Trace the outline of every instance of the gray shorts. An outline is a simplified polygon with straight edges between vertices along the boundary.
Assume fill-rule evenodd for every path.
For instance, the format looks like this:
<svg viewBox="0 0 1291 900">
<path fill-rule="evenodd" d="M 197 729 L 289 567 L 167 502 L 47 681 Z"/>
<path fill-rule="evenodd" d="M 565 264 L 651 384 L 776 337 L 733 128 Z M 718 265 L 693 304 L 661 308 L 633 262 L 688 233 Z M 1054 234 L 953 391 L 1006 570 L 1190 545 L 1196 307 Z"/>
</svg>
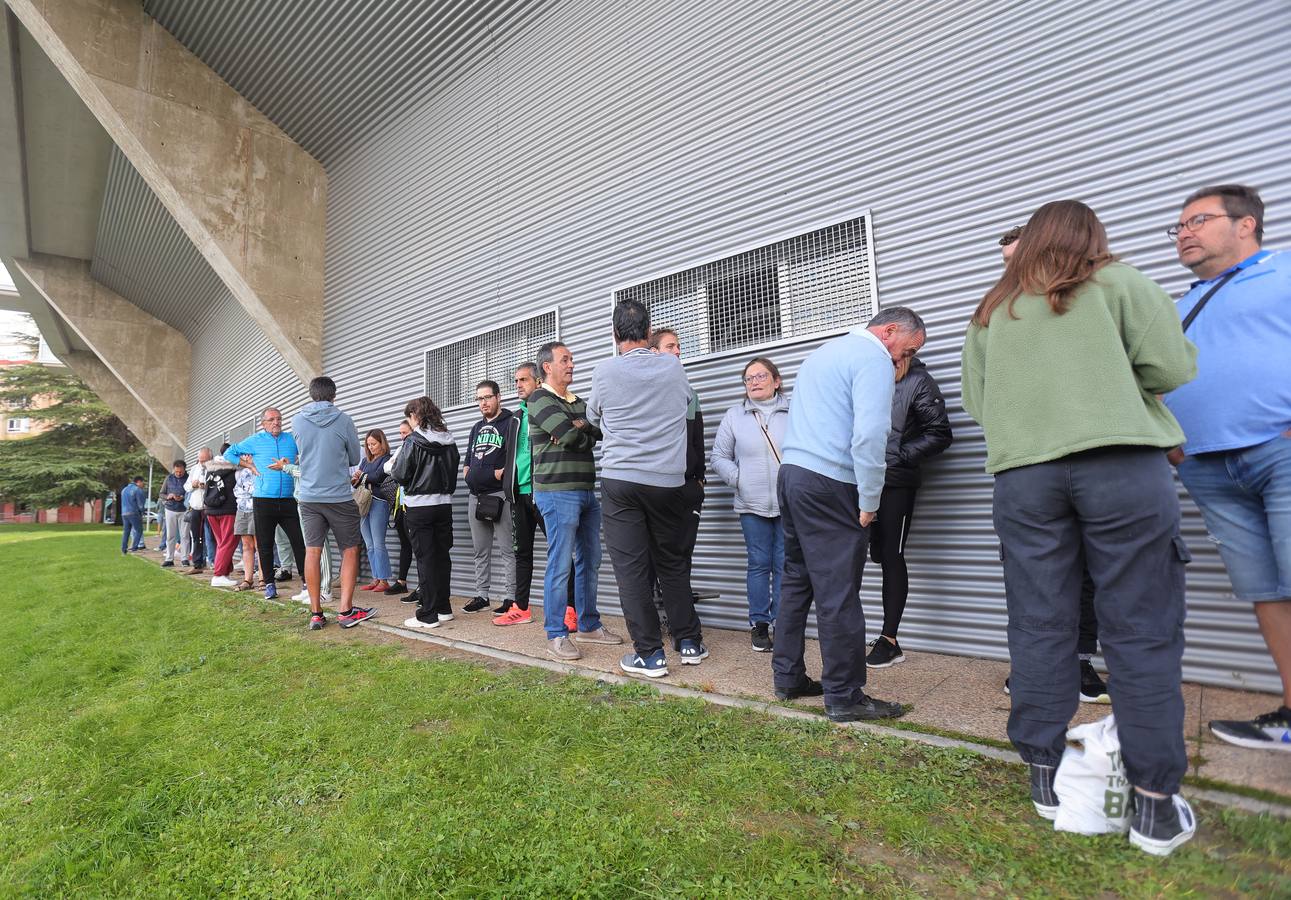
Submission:
<svg viewBox="0 0 1291 900">
<path fill-rule="evenodd" d="M 328 503 L 308 502 L 300 501 L 298 506 L 306 547 L 323 547 L 329 527 L 341 550 L 357 547 L 362 543 L 358 505 L 352 500 Z"/>
<path fill-rule="evenodd" d="M 238 510 L 235 515 L 234 536 L 255 536 L 254 514 L 252 510 Z"/>
</svg>

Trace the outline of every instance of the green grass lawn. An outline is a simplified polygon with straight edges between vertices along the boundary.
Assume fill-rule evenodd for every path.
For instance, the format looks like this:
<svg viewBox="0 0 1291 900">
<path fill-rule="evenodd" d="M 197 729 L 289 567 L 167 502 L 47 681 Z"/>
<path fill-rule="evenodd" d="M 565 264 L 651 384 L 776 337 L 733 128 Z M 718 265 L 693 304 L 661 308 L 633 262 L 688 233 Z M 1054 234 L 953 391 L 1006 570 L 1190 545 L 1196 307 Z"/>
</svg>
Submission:
<svg viewBox="0 0 1291 900">
<path fill-rule="evenodd" d="M 1147 857 L 1117 837 L 1087 838 L 1055 833 L 1031 811 L 1022 770 L 971 756 L 695 702 L 660 699 L 647 685 L 617 687 L 525 669 L 501 669 L 364 639 L 363 628 L 309 633 L 300 612 L 205 588 L 118 552 L 119 533 L 102 528 L 0 527 L 0 755 L 0 894 L 7 896 L 256 896 L 648 897 L 960 894 L 1061 896 L 1173 894 L 1291 896 L 1291 823 L 1202 806 L 1200 837 L 1165 861 Z"/>
</svg>

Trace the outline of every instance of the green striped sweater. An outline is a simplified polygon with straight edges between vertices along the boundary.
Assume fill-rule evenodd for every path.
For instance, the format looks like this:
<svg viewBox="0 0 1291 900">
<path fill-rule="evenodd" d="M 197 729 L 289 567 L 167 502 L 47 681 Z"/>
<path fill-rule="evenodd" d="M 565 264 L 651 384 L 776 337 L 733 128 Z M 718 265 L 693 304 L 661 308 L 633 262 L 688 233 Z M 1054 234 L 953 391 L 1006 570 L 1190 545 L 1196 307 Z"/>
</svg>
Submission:
<svg viewBox="0 0 1291 900">
<path fill-rule="evenodd" d="M 595 465 L 593 449 L 601 436 L 600 430 L 586 421 L 586 402 L 580 398 L 564 399 L 545 387 L 539 387 L 527 399 L 529 436 L 531 441 L 533 490 L 537 492 L 552 491 L 593 490 L 595 481 Z M 582 419 L 585 423 L 582 428 L 574 427 L 573 421 Z"/>
</svg>

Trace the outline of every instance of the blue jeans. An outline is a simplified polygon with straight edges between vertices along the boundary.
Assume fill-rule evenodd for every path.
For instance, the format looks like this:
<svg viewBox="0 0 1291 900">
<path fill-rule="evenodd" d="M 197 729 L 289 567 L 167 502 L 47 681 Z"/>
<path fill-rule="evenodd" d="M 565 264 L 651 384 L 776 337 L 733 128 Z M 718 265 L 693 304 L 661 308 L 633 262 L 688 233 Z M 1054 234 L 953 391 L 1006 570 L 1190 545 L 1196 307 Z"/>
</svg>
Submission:
<svg viewBox="0 0 1291 900">
<path fill-rule="evenodd" d="M 569 635 L 564 620 L 566 604 L 561 598 L 567 597 L 571 568 L 574 572 L 575 582 L 574 598 L 580 632 L 594 631 L 602 626 L 596 605 L 597 573 L 601 559 L 600 531 L 601 521 L 601 508 L 595 492 L 588 490 L 573 491 L 535 491 L 533 495 L 535 503 L 543 518 L 548 545 L 548 558 L 544 581 L 544 625 L 548 639 Z"/>
<path fill-rule="evenodd" d="M 1218 546 L 1237 599 L 1254 602 L 1291 599 L 1291 437 L 1281 436 L 1254 447 L 1188 457 L 1177 467 L 1181 481 L 1202 512 L 1208 532 Z"/>
<path fill-rule="evenodd" d="M 774 623 L 778 611 L 784 562 L 784 537 L 783 524 L 780 517 L 771 518 L 749 513 L 741 513 L 740 520 L 748 555 L 746 585 L 750 625 Z"/>
<path fill-rule="evenodd" d="M 373 496 L 368 513 L 360 520 L 361 531 L 371 567 L 373 578 L 377 580 L 389 580 L 391 576 L 389 557 L 385 539 L 388 525 L 390 506 L 389 502 Z"/>
<path fill-rule="evenodd" d="M 142 541 L 143 517 L 141 513 L 135 513 L 122 515 L 123 529 L 121 548 L 122 554 L 127 553 L 132 547 L 137 548 Z M 131 542 L 131 534 L 132 530 L 134 534 L 134 543 Z"/>
</svg>

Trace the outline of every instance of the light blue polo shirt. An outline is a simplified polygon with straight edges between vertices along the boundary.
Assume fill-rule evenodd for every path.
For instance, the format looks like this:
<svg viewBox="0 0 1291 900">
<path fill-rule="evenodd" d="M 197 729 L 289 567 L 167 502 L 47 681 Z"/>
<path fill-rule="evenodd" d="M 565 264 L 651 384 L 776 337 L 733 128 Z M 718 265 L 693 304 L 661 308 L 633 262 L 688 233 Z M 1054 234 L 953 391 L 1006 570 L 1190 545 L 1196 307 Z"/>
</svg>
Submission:
<svg viewBox="0 0 1291 900">
<path fill-rule="evenodd" d="M 1167 395 L 1164 401 L 1186 432 L 1185 452 L 1189 455 L 1251 447 L 1268 442 L 1291 427 L 1291 253 L 1262 250 L 1213 279 L 1197 282 L 1175 303 L 1182 320 L 1213 284 L 1234 268 L 1239 272 L 1215 293 L 1187 330 L 1187 336 L 1198 348 L 1198 378 Z"/>
</svg>

